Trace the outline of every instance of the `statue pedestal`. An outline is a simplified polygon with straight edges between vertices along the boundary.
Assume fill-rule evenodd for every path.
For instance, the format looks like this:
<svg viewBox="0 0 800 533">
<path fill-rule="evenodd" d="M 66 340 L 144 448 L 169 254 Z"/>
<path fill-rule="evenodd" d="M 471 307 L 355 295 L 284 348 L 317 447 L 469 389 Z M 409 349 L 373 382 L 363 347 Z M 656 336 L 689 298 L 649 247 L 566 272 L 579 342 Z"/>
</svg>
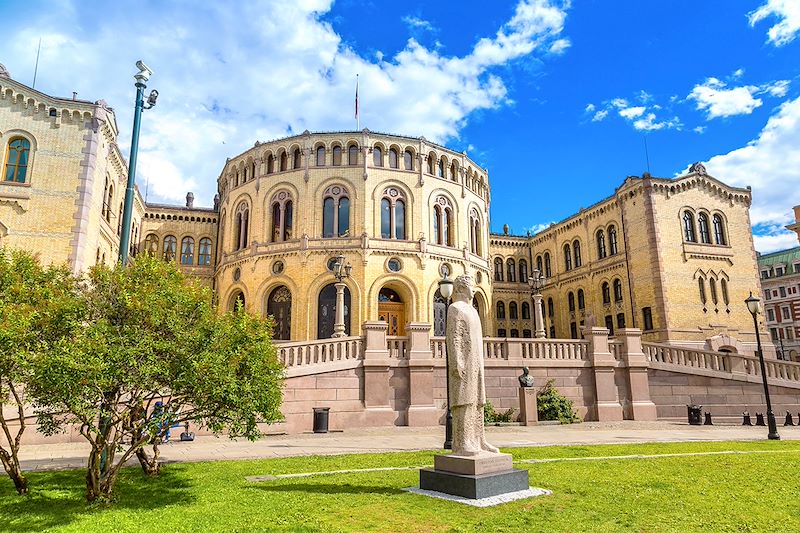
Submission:
<svg viewBox="0 0 800 533">
<path fill-rule="evenodd" d="M 519 387 L 520 422 L 525 426 L 538 425 L 538 415 L 537 392 L 535 388 L 531 387 Z"/>
<path fill-rule="evenodd" d="M 475 456 L 441 455 L 434 456 L 434 468 L 420 469 L 420 488 L 472 499 L 480 499 L 529 489 L 529 478 L 527 470 L 514 469 L 512 465 L 512 456 L 509 454 L 485 452 Z"/>
</svg>

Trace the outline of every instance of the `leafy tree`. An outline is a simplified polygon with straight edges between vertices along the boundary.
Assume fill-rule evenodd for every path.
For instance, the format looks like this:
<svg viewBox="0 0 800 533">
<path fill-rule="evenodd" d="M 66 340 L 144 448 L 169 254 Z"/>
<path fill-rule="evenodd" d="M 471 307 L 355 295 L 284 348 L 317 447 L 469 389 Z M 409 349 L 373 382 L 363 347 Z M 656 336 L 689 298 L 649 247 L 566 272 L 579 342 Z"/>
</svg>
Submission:
<svg viewBox="0 0 800 533">
<path fill-rule="evenodd" d="M 21 470 L 18 455 L 23 435 L 27 427 L 26 402 L 26 390 L 24 386 L 28 379 L 29 362 L 34 353 L 47 354 L 53 343 L 75 329 L 79 322 L 81 311 L 77 297 L 77 281 L 66 267 L 43 267 L 36 258 L 27 252 L 0 249 L 0 426 L 2 430 L 0 441 L 0 460 L 20 495 L 28 492 L 28 482 Z"/>
<path fill-rule="evenodd" d="M 227 431 L 230 437 L 257 439 L 261 434 L 257 423 L 279 420 L 283 371 L 271 341 L 271 322 L 241 312 L 218 315 L 211 305 L 211 291 L 185 279 L 176 266 L 142 254 L 128 268 L 93 268 L 83 295 L 87 313 L 82 329 L 70 340 L 57 343 L 49 357 L 36 360 L 29 390 L 36 400 L 40 430 L 50 435 L 74 423 L 91 446 L 87 469 L 87 501 L 111 500 L 119 470 L 133 455 L 138 456 L 146 473 L 158 473 L 158 454 L 150 458 L 143 448 L 161 437 L 170 425 L 191 421 L 209 428 L 214 433 Z"/>
<path fill-rule="evenodd" d="M 538 419 L 542 421 L 553 421 L 557 420 L 564 424 L 568 424 L 582 421 L 575 412 L 573 402 L 561 394 L 554 385 L 554 380 L 550 379 L 537 393 L 537 403 Z"/>
</svg>

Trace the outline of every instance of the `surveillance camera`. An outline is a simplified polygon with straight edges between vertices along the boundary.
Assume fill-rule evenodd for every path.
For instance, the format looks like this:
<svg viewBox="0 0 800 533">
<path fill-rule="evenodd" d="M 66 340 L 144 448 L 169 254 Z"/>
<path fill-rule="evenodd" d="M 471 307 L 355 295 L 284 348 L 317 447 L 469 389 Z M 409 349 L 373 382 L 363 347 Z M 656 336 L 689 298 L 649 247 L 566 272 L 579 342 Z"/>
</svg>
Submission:
<svg viewBox="0 0 800 533">
<path fill-rule="evenodd" d="M 149 77 L 153 74 L 152 70 L 140 60 L 136 61 L 136 66 L 140 71 L 134 76 L 137 81 L 144 82 L 148 81 Z"/>
</svg>

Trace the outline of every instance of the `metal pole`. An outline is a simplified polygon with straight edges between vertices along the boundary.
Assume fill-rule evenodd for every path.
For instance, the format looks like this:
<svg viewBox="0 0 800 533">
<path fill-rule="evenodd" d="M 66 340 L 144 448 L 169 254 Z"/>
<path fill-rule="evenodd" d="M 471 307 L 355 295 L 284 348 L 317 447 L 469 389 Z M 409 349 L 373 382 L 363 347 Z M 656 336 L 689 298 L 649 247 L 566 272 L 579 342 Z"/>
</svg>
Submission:
<svg viewBox="0 0 800 533">
<path fill-rule="evenodd" d="M 767 407 L 768 427 L 768 439 L 773 440 L 780 440 L 780 437 L 777 431 L 777 427 L 772 408 L 768 389 L 768 385 L 765 365 L 757 320 L 756 314 L 753 314 L 754 323 L 756 335 L 758 352 L 763 383 Z"/>
<path fill-rule="evenodd" d="M 446 333 L 447 335 L 447 321 L 450 298 L 446 298 L 445 317 L 445 349 L 446 371 L 446 382 L 447 408 L 445 430 L 445 441 L 442 449 L 451 450 L 452 448 L 452 415 L 450 407 L 450 386 L 449 363 L 449 353 Z"/>
<path fill-rule="evenodd" d="M 138 81 L 135 85 L 137 89 L 135 109 L 127 183 L 122 223 L 122 233 L 120 237 L 119 262 L 123 267 L 127 265 L 130 243 L 130 236 L 134 195 L 136 166 L 138 149 L 141 115 L 143 107 L 143 96 L 146 85 L 142 82 Z"/>
</svg>

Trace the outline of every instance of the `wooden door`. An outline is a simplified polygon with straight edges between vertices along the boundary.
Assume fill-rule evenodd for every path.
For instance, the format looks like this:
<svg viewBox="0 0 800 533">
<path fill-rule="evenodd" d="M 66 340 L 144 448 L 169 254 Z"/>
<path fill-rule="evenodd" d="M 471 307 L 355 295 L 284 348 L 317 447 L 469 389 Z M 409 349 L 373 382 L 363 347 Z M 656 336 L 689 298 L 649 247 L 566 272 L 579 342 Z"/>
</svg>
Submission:
<svg viewBox="0 0 800 533">
<path fill-rule="evenodd" d="M 403 303 L 383 302 L 379 302 L 379 320 L 388 322 L 387 336 L 405 336 L 405 311 Z"/>
</svg>

